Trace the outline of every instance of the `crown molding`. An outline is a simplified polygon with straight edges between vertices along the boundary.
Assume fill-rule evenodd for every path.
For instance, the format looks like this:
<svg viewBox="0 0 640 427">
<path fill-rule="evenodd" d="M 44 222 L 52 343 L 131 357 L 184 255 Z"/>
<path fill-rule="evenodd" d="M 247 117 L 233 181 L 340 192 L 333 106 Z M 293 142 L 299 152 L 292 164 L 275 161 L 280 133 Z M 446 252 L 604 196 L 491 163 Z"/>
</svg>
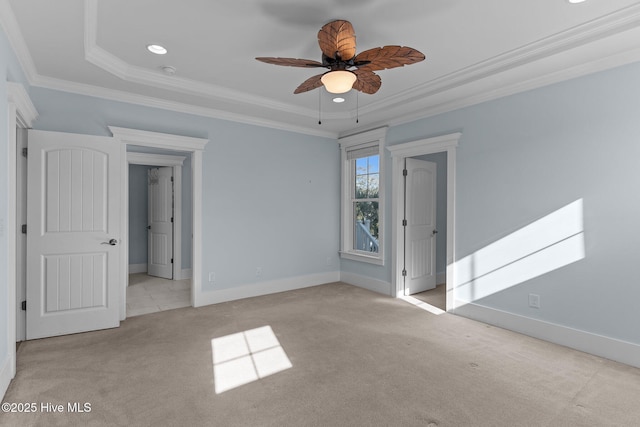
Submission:
<svg viewBox="0 0 640 427">
<path fill-rule="evenodd" d="M 39 76 L 31 86 L 71 93 L 113 101 L 160 109 L 192 115 L 240 123 L 303 134 L 336 139 L 337 132 L 316 129 L 312 127 L 297 126 L 274 120 L 263 119 L 253 116 L 233 113 L 218 109 L 196 106 L 122 91 L 47 77 Z"/>
<path fill-rule="evenodd" d="M 17 115 L 20 122 L 25 128 L 31 128 L 33 123 L 38 118 L 38 113 L 23 85 L 19 83 L 11 82 L 7 82 L 7 92 L 8 102 L 16 105 Z"/>
<path fill-rule="evenodd" d="M 577 48 L 594 41 L 614 35 L 640 26 L 640 3 L 638 3 L 550 36 L 453 72 L 381 100 L 371 103 L 360 109 L 361 115 L 391 108 L 422 98 L 431 96 L 511 70 L 551 56 Z M 568 73 L 566 78 L 573 78 L 572 74 Z"/>
<path fill-rule="evenodd" d="M 540 88 L 572 79 L 640 61 L 640 48 L 599 59 L 567 68 L 557 70 L 557 71 L 497 88 L 482 88 L 473 92 L 466 92 L 455 99 L 439 104 L 426 105 L 420 100 L 407 103 L 403 110 L 406 114 L 397 114 L 394 119 L 382 121 L 390 126 L 395 126 L 425 118 L 471 106 L 531 90 Z"/>
</svg>

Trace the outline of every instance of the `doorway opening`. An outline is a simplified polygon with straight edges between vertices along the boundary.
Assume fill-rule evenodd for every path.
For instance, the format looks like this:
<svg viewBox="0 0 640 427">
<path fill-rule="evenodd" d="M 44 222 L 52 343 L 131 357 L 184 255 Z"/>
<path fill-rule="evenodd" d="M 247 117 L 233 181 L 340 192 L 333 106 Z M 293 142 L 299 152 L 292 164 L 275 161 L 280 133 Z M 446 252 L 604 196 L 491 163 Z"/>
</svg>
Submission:
<svg viewBox="0 0 640 427">
<path fill-rule="evenodd" d="M 405 252 L 403 270 L 404 296 L 410 295 L 441 310 L 446 310 L 446 246 L 447 214 L 446 207 L 447 185 L 447 152 L 439 152 L 405 159 L 405 169 L 408 173 L 403 172 L 405 184 L 404 199 L 404 218 L 406 222 L 403 235 Z"/>
<path fill-rule="evenodd" d="M 191 306 L 191 274 L 190 265 L 191 257 L 191 203 L 184 203 L 183 195 L 189 195 L 192 184 L 190 179 L 191 159 L 190 153 L 154 149 L 152 153 L 143 147 L 129 146 L 127 152 L 128 174 L 129 224 L 128 233 L 129 251 L 128 268 L 129 272 L 126 293 L 126 317 Z"/>
<path fill-rule="evenodd" d="M 436 291 L 444 292 L 445 307 L 446 311 L 453 311 L 455 307 L 454 294 L 455 272 L 454 266 L 455 258 L 454 244 L 455 240 L 455 190 L 456 148 L 462 133 L 453 133 L 447 135 L 409 142 L 388 147 L 392 157 L 392 224 L 392 274 L 393 296 L 405 298 L 406 289 L 406 278 L 409 273 L 406 268 L 407 255 L 412 255 L 406 250 L 405 235 L 406 230 L 405 213 L 405 166 L 407 158 L 419 158 L 426 155 L 433 155 L 432 160 L 443 162 L 444 169 L 443 178 L 445 190 L 440 192 L 446 194 L 446 198 L 441 195 L 440 208 L 444 221 L 441 241 L 441 245 L 445 245 L 445 250 L 440 252 L 445 254 L 444 270 L 435 275 L 435 284 L 445 282 L 439 290 L 437 285 Z M 444 268 L 441 260 L 440 269 Z M 436 224 L 435 230 L 440 233 Z"/>
<path fill-rule="evenodd" d="M 202 304 L 201 276 L 202 250 L 202 163 L 203 151 L 209 139 L 190 137 L 109 126 L 114 138 L 122 143 L 123 156 L 123 168 L 122 193 L 127 195 L 129 188 L 129 163 L 127 157 L 127 150 L 133 150 L 136 146 L 138 152 L 146 156 L 153 154 L 174 155 L 183 154 L 191 160 L 184 163 L 183 173 L 185 177 L 190 177 L 191 189 L 183 194 L 184 198 L 183 209 L 191 207 L 190 213 L 184 212 L 184 218 L 190 218 L 191 228 L 184 230 L 182 234 L 191 244 L 182 244 L 182 250 L 174 252 L 174 264 L 182 265 L 182 261 L 178 264 L 176 255 L 191 254 L 190 268 L 180 270 L 185 280 L 190 278 L 190 306 L 197 307 Z M 129 283 L 129 273 L 127 268 L 122 268 L 121 273 L 121 281 L 123 285 L 120 294 L 120 320 L 126 319 L 127 290 Z M 125 206 L 121 213 L 121 223 L 125 235 L 129 237 L 129 199 L 124 197 Z M 121 265 L 125 266 L 129 265 L 129 249 L 128 244 L 123 246 L 121 253 Z M 186 172 L 187 166 L 191 169 Z M 186 251 L 185 246 L 191 249 Z M 185 221 L 183 225 L 189 222 Z"/>
</svg>

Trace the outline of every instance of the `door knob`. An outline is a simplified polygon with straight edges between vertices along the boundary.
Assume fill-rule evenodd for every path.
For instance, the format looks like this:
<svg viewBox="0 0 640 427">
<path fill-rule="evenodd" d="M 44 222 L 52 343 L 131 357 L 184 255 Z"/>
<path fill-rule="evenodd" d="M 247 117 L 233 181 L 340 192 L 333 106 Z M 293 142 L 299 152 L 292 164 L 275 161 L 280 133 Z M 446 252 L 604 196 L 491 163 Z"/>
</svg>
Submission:
<svg viewBox="0 0 640 427">
<path fill-rule="evenodd" d="M 433 234 L 435 236 L 438 232 L 435 228 L 432 232 L 432 236 Z"/>
<path fill-rule="evenodd" d="M 117 245 L 118 241 L 115 239 L 111 239 L 107 242 L 103 242 L 100 244 L 107 244 L 113 246 Z"/>
</svg>

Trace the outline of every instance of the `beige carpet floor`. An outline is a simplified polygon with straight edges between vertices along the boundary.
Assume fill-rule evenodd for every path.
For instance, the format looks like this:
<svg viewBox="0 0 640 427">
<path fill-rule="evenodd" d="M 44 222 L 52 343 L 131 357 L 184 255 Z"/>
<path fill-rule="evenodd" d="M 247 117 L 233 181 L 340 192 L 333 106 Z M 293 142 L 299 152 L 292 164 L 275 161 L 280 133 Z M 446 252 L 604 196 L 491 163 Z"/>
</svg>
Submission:
<svg viewBox="0 0 640 427">
<path fill-rule="evenodd" d="M 123 322 L 121 328 L 25 342 L 18 350 L 18 372 L 3 401 L 62 404 L 64 413 L 0 414 L 0 425 L 9 426 L 512 426 L 640 426 L 640 370 L 607 360 L 449 314 L 435 315 L 404 302 L 341 283 L 337 283 L 199 308 L 184 308 L 134 317 Z M 68 413 L 68 403 L 90 403 L 90 412 Z M 214 378 L 213 353 L 217 359 Z"/>
</svg>

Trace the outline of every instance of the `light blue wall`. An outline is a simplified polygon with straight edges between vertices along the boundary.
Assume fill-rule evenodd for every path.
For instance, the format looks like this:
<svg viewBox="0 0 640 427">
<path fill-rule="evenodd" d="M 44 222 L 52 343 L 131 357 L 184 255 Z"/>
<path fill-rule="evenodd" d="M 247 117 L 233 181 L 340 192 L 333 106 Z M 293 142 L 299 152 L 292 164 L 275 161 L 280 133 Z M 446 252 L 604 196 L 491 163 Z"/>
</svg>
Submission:
<svg viewBox="0 0 640 427">
<path fill-rule="evenodd" d="M 337 256 L 339 237 L 339 152 L 337 141 L 328 139 L 155 109 L 40 88 L 33 88 L 32 99 L 41 114 L 35 125 L 36 129 L 109 136 L 108 125 L 211 139 L 203 155 L 203 271 L 193 273 L 202 275 L 203 291 L 221 289 L 259 282 L 340 270 Z M 208 282 L 209 272 L 215 272 L 216 284 Z M 255 270 L 262 268 L 262 274 L 258 277 Z"/>
<path fill-rule="evenodd" d="M 637 279 L 640 201 L 638 196 L 640 145 L 640 64 L 633 64 L 392 128 L 386 137 L 389 145 L 460 131 L 462 135 L 457 152 L 456 260 L 460 260 L 574 201 L 582 199 L 584 206 L 584 222 L 585 258 L 480 299 L 472 299 L 476 304 L 605 336 L 640 344 L 640 313 L 637 303 L 640 299 L 640 285 Z M 387 214 L 386 266 L 380 267 L 342 261 L 343 270 L 391 281 L 389 234 L 390 218 Z M 528 308 L 528 293 L 540 294 L 541 309 Z M 391 179 L 387 173 L 387 191 Z"/>
<path fill-rule="evenodd" d="M 7 172 L 8 162 L 7 151 L 10 143 L 15 145 L 15 141 L 8 141 L 8 122 L 7 81 L 21 83 L 28 89 L 25 77 L 20 67 L 16 57 L 3 31 L 0 30 L 0 302 L 0 369 L 8 368 L 9 348 L 7 344 L 8 336 L 8 315 L 9 309 L 8 294 L 9 286 L 14 287 L 15 283 L 7 283 L 7 263 L 8 251 L 15 251 L 15 248 L 8 248 L 7 231 L 7 221 L 9 209 L 15 209 L 15 206 L 8 206 L 8 176 Z"/>
<path fill-rule="evenodd" d="M 149 166 L 131 164 L 129 167 L 129 264 L 147 264 L 148 256 L 148 196 L 147 173 Z"/>
<path fill-rule="evenodd" d="M 210 196 L 203 199 L 203 223 L 204 273 L 215 272 L 219 287 L 228 287 L 256 281 L 256 267 L 262 267 L 262 281 L 339 270 L 338 254 L 339 242 L 339 149 L 336 141 L 310 137 L 304 137 L 291 133 L 244 127 L 232 132 L 220 129 L 204 155 L 204 187 Z M 206 282 L 207 289 L 213 289 L 212 285 Z"/>
</svg>

